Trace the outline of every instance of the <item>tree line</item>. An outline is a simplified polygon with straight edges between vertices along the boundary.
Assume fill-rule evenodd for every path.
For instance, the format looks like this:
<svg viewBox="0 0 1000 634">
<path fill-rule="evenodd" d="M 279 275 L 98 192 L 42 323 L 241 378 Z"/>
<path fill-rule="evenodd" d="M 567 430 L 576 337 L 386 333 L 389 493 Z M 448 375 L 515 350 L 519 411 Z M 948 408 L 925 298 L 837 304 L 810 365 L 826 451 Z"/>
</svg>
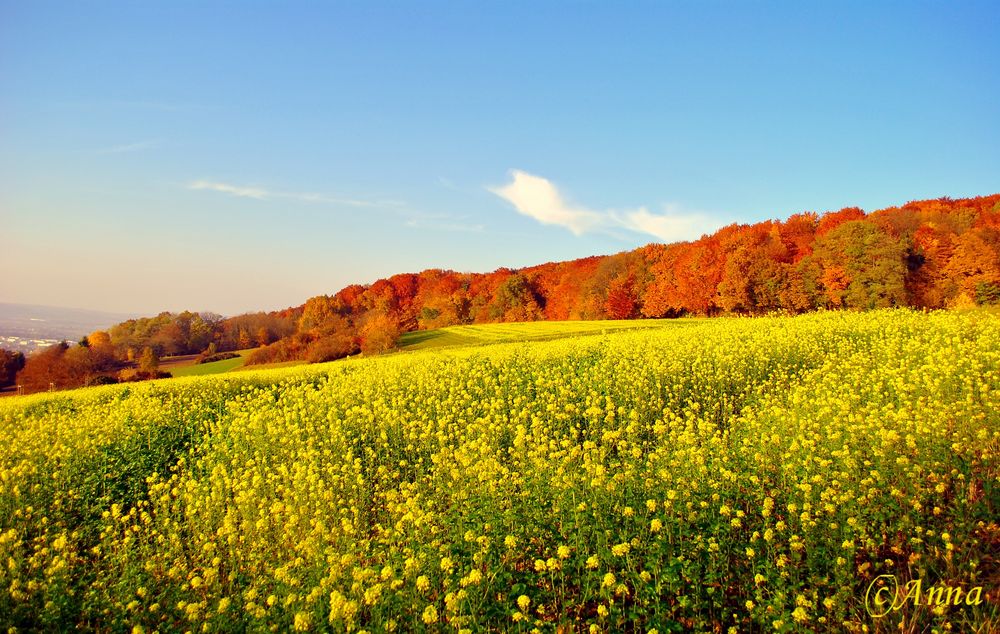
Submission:
<svg viewBox="0 0 1000 634">
<path fill-rule="evenodd" d="M 631 251 L 480 274 L 436 269 L 400 274 L 366 285 L 352 284 L 331 295 L 314 296 L 299 307 L 224 319 L 212 314 L 180 313 L 124 322 L 109 329 L 97 349 L 107 345 L 117 363 L 128 363 L 147 346 L 157 355 L 194 354 L 213 344 L 219 351 L 253 348 L 248 364 L 295 360 L 326 361 L 358 353 L 376 353 L 391 349 L 402 332 L 461 324 L 524 321 L 658 318 L 691 315 L 798 313 L 822 308 L 860 310 L 896 306 L 943 308 L 1000 303 L 1000 194 L 973 198 L 917 201 L 869 213 L 855 207 L 824 213 L 804 212 L 783 220 L 730 225 L 694 241 L 648 245 Z M 18 376 L 30 370 L 37 355 L 31 356 Z"/>
<path fill-rule="evenodd" d="M 303 305 L 295 333 L 259 349 L 250 358 L 251 363 L 302 359 L 322 361 L 364 351 L 385 349 L 400 332 L 461 324 L 518 321 L 658 318 L 694 315 L 796 313 L 819 309 L 868 309 L 896 306 L 940 308 L 990 304 L 1000 302 L 1000 198 L 1000 194 L 975 198 L 917 201 L 867 214 L 856 206 L 822 214 L 806 211 L 782 221 L 730 225 L 692 242 L 653 244 L 628 252 L 539 265 L 518 270 L 504 268 L 482 275 L 434 269 L 392 276 L 369 285 L 351 285 L 332 295 L 313 297 Z"/>
<path fill-rule="evenodd" d="M 0 387 L 15 384 L 20 385 L 26 393 L 127 381 L 142 380 L 170 376 L 159 369 L 159 360 L 164 357 L 199 354 L 206 360 L 220 352 L 241 350 L 265 345 L 295 333 L 300 310 L 292 308 L 284 311 L 247 314 L 227 319 L 213 313 L 165 312 L 153 317 L 129 320 L 85 336 L 75 345 L 62 342 L 39 351 L 25 358 L 0 350 Z"/>
</svg>

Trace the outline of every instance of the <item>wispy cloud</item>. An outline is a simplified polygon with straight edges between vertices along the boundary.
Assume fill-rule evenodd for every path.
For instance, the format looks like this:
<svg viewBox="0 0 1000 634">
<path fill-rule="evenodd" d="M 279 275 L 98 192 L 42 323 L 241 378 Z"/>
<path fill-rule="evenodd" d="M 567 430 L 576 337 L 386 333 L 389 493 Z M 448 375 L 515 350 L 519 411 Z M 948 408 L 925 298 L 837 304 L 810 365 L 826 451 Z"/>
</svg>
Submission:
<svg viewBox="0 0 1000 634">
<path fill-rule="evenodd" d="M 485 226 L 481 224 L 444 223 L 435 225 L 435 228 L 446 231 L 480 233 L 485 231 Z"/>
<path fill-rule="evenodd" d="M 282 191 L 271 190 L 255 186 L 246 186 L 214 181 L 198 180 L 188 184 L 188 189 L 213 191 L 237 197 L 261 200 L 273 199 L 296 200 L 301 202 L 358 207 L 381 207 L 385 208 L 402 207 L 403 203 L 393 200 L 366 200 L 362 199 L 338 197 L 315 193 Z"/>
<path fill-rule="evenodd" d="M 611 212 L 615 221 L 623 227 L 636 232 L 649 234 L 667 242 L 695 239 L 720 227 L 721 223 L 703 214 L 695 213 L 686 213 L 676 205 L 670 203 L 663 205 L 664 213 L 660 214 L 651 213 L 644 207 L 622 213 Z"/>
<path fill-rule="evenodd" d="M 677 205 L 669 204 L 663 206 L 664 213 L 653 213 L 644 207 L 622 210 L 595 210 L 568 202 L 555 185 L 547 179 L 518 170 L 511 170 L 511 183 L 503 186 L 486 188 L 491 192 L 511 203 L 518 212 L 543 224 L 564 227 L 577 236 L 594 232 L 610 233 L 617 229 L 625 229 L 633 232 L 651 235 L 665 242 L 694 239 L 722 224 L 705 214 L 682 211 Z"/>
<path fill-rule="evenodd" d="M 282 200 L 309 204 L 372 209 L 390 213 L 403 218 L 403 226 L 453 232 L 480 232 L 484 230 L 484 225 L 462 222 L 466 217 L 440 213 L 428 213 L 410 208 L 404 201 L 389 199 L 367 199 L 335 196 L 317 193 L 274 190 L 256 186 L 238 185 L 224 182 L 204 180 L 196 180 L 187 185 L 187 189 L 216 192 L 239 198 L 246 198 L 263 201 L 274 200 Z"/>
<path fill-rule="evenodd" d="M 207 107 L 197 104 L 159 101 L 153 100 L 119 100 L 107 102 L 114 107 L 170 111 L 182 111 L 204 109 Z"/>
<path fill-rule="evenodd" d="M 94 152 L 97 154 L 112 154 L 127 153 L 157 148 L 162 144 L 158 141 L 152 140 L 127 144 L 123 144 L 99 149 Z"/>
<path fill-rule="evenodd" d="M 194 190 L 205 190 L 223 193 L 238 197 L 258 199 L 262 200 L 273 196 L 273 194 L 262 188 L 240 186 L 224 183 L 199 180 L 189 184 L 188 188 Z"/>
<path fill-rule="evenodd" d="M 166 112 L 180 112 L 213 109 L 217 107 L 200 104 L 136 99 L 138 100 L 96 100 L 51 102 L 50 105 L 57 108 L 92 110 L 121 109 L 161 111 Z"/>
<path fill-rule="evenodd" d="M 486 230 L 484 224 L 471 224 L 448 219 L 443 220 L 435 219 L 436 215 L 428 214 L 419 214 L 419 215 L 411 217 L 406 221 L 405 226 L 413 228 L 426 228 L 443 231 L 465 233 L 480 233 Z"/>
</svg>

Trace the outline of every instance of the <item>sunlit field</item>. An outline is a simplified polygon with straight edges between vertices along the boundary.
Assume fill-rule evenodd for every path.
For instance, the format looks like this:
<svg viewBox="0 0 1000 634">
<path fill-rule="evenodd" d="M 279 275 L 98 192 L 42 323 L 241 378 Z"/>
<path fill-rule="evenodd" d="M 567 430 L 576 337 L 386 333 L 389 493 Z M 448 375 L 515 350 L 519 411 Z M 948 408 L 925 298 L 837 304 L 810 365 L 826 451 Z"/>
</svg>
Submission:
<svg viewBox="0 0 1000 634">
<path fill-rule="evenodd" d="M 669 320 L 661 319 L 635 320 L 553 321 L 545 321 L 454 326 L 432 330 L 415 331 L 402 334 L 399 347 L 404 350 L 421 350 L 433 348 L 522 341 L 542 341 L 582 335 L 599 334 L 629 330 L 669 327 L 680 327 L 698 323 L 698 318 Z"/>
<path fill-rule="evenodd" d="M 194 359 L 196 355 L 186 355 L 183 362 L 175 364 L 170 362 L 174 359 L 169 357 L 160 364 L 160 368 L 170 372 L 172 377 L 183 377 L 200 376 L 250 370 L 270 369 L 298 365 L 306 363 L 302 360 L 254 366 L 247 366 L 246 362 L 249 355 L 254 349 L 238 350 L 239 357 L 206 363 L 196 363 Z"/>
<path fill-rule="evenodd" d="M 688 631 L 901 631 L 996 631 L 1000 501 L 1000 317 L 986 313 L 885 311 L 650 324 L 616 332 L 609 326 L 559 339 L 444 348 L 322 365 L 169 380 L 8 399 L 0 403 L 0 620 L 3 627 L 132 631 Z M 899 581 L 983 589 L 981 603 L 940 606 L 907 601 L 877 618 L 864 600 L 874 580 L 890 573 Z M 500 324 L 495 339 L 514 337 Z M 539 334 L 556 325 L 522 327 Z M 478 329 L 448 329 L 471 338 Z"/>
<path fill-rule="evenodd" d="M 190 376 L 197 376 L 227 372 L 239 369 L 243 367 L 246 360 L 246 354 L 250 351 L 241 351 L 239 357 L 206 363 L 193 363 L 172 368 L 167 368 L 173 376 L 177 377 Z"/>
</svg>

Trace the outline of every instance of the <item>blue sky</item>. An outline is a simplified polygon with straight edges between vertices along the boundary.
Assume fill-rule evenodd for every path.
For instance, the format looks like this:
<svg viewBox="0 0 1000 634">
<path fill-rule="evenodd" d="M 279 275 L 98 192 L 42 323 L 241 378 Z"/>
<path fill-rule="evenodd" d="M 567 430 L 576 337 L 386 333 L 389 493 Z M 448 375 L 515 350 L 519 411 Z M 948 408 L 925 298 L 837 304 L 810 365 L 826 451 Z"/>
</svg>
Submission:
<svg viewBox="0 0 1000 634">
<path fill-rule="evenodd" d="M 691 239 L 722 225 L 858 205 L 869 210 L 922 198 L 971 196 L 1000 192 L 1000 3 L 541 2 L 421 3 L 0 2 L 0 301 L 134 312 L 189 309 L 233 313 L 289 306 L 352 283 L 431 267 L 483 271 L 627 250 L 649 242 Z"/>
</svg>

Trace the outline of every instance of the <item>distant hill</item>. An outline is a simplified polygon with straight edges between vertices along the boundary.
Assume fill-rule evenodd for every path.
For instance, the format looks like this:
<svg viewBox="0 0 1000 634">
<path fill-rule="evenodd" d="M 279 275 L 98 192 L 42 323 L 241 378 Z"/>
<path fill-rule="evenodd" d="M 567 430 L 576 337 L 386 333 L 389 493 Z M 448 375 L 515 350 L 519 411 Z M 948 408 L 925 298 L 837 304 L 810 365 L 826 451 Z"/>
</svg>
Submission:
<svg viewBox="0 0 1000 634">
<path fill-rule="evenodd" d="M 250 349 L 245 365 L 327 361 L 360 353 L 376 354 L 394 349 L 439 346 L 478 338 L 475 325 L 489 323 L 655 319 L 694 316 L 791 314 L 820 309 L 864 310 L 889 307 L 956 308 L 1000 304 L 1000 194 L 972 198 L 917 201 L 868 213 L 855 207 L 821 213 L 806 211 L 781 220 L 729 225 L 693 241 L 650 245 L 620 253 L 476 274 L 437 269 L 394 275 L 367 285 L 353 284 L 331 295 L 315 296 L 296 308 L 224 318 L 216 314 L 185 311 L 123 321 L 124 315 L 85 310 L 0 304 L 0 347 L 29 352 L 64 339 L 74 341 L 89 334 L 87 348 L 52 349 L 48 355 L 34 355 L 16 378 L 28 390 L 73 387 L 107 379 L 145 354 L 152 358 Z M 529 331 L 545 337 L 545 327 L 533 326 Z"/>
<path fill-rule="evenodd" d="M 916 201 L 867 213 L 856 206 L 822 213 L 807 211 L 779 220 L 729 225 L 693 241 L 668 244 L 651 244 L 628 252 L 484 273 L 465 273 L 435 269 L 394 275 L 367 285 L 350 285 L 332 295 L 316 296 L 287 314 L 298 316 L 295 330 L 251 355 L 247 364 L 303 359 L 320 362 L 361 351 L 382 351 L 402 333 L 480 323 L 651 318 L 805 312 L 818 309 L 864 310 L 887 307 L 950 308 L 1000 304 L 1000 194 L 971 198 Z"/>
<path fill-rule="evenodd" d="M 135 316 L 133 315 L 72 308 L 6 303 L 0 303 L 0 348 L 28 353 L 64 340 L 77 341 L 85 335 L 93 331 L 106 328 Z"/>
</svg>

